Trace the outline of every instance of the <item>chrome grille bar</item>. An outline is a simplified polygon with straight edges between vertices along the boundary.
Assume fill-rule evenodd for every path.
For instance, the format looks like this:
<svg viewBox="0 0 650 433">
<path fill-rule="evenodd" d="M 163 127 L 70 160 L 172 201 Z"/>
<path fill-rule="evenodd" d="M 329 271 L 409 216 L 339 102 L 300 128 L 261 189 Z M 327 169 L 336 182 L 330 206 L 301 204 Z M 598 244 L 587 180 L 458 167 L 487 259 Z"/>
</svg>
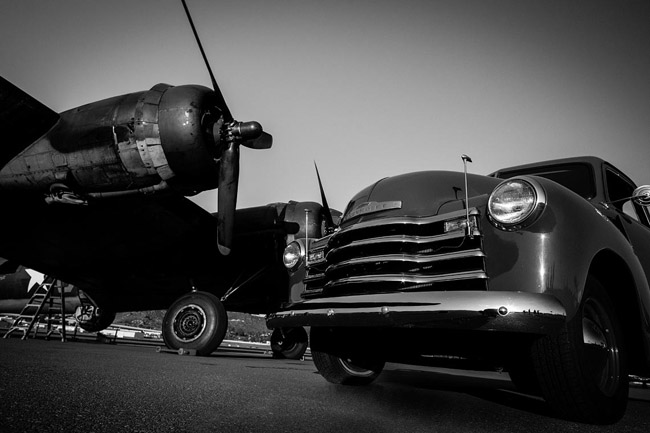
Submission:
<svg viewBox="0 0 650 433">
<path fill-rule="evenodd" d="M 379 262 L 396 262 L 407 263 L 424 264 L 438 262 L 448 260 L 459 259 L 471 257 L 485 257 L 485 254 L 479 249 L 475 248 L 467 251 L 459 251 L 441 254 L 432 255 L 412 254 L 390 254 L 356 258 L 340 262 L 332 265 L 328 267 L 328 271 L 334 271 L 349 266 L 361 264 L 369 264 Z"/>
<path fill-rule="evenodd" d="M 440 215 L 425 217 L 411 217 L 405 216 L 376 219 L 357 223 L 349 227 L 342 230 L 336 234 L 337 236 L 346 235 L 357 230 L 361 230 L 374 227 L 381 227 L 389 225 L 398 225 L 421 226 L 444 221 L 465 216 L 465 210 L 461 210 Z"/>
<path fill-rule="evenodd" d="M 419 245 L 454 239 L 465 239 L 465 234 L 459 231 L 431 236 L 416 236 L 398 235 L 367 238 L 353 241 L 340 247 L 331 249 L 327 254 L 336 254 L 347 249 L 356 247 L 389 244 L 415 244 Z"/>
<path fill-rule="evenodd" d="M 356 276 L 329 281 L 325 287 L 327 288 L 350 284 L 361 283 L 375 283 L 380 282 L 399 283 L 403 283 L 415 285 L 439 283 L 453 281 L 476 279 L 488 279 L 486 273 L 481 271 L 470 271 L 431 276 L 429 275 L 412 275 L 394 274 L 374 275 Z M 406 286 L 405 290 L 409 289 Z"/>
</svg>

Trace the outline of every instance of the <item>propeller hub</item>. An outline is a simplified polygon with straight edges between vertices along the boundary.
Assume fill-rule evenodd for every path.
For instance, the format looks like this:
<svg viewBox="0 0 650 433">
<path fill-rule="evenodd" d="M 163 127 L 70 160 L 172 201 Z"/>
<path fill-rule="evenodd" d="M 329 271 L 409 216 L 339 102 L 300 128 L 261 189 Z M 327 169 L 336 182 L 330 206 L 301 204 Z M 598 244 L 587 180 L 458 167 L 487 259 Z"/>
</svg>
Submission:
<svg viewBox="0 0 650 433">
<path fill-rule="evenodd" d="M 260 123 L 255 121 L 243 122 L 233 121 L 225 125 L 225 130 L 223 135 L 226 141 L 230 143 L 242 144 L 248 147 L 252 147 L 246 142 L 251 142 L 259 138 L 263 135 L 263 129 Z"/>
<path fill-rule="evenodd" d="M 229 126 L 229 133 L 228 135 L 231 140 L 244 141 L 255 139 L 261 136 L 263 131 L 262 127 L 260 123 L 255 121 L 251 121 L 249 122 L 232 122 Z"/>
</svg>

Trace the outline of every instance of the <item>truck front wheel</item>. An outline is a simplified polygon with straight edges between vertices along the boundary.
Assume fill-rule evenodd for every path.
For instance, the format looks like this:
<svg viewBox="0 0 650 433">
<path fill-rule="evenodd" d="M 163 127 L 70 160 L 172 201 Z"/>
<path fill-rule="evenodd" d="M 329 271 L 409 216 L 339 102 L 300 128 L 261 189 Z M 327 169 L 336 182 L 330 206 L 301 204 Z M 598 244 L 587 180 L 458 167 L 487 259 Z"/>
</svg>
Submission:
<svg viewBox="0 0 650 433">
<path fill-rule="evenodd" d="M 593 277 L 589 276 L 579 309 L 575 315 L 558 334 L 543 337 L 534 343 L 531 354 L 543 396 L 554 411 L 564 418 L 595 424 L 609 424 L 618 421 L 623 415 L 626 409 L 628 394 L 628 375 L 627 354 L 621 329 L 612 303 L 604 287 Z"/>
</svg>

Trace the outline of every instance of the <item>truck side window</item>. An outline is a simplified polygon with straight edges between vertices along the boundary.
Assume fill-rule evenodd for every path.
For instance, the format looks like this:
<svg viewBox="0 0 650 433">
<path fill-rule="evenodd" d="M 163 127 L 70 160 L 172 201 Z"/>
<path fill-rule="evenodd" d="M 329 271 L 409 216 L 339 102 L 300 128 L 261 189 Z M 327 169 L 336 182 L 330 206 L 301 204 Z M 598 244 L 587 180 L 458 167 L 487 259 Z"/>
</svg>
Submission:
<svg viewBox="0 0 650 433">
<path fill-rule="evenodd" d="M 644 209 L 635 204 L 629 199 L 634 192 L 635 186 L 612 170 L 606 168 L 606 181 L 607 195 L 611 206 L 631 217 L 635 220 L 644 224 L 644 225 L 648 225 L 647 216 Z"/>
</svg>

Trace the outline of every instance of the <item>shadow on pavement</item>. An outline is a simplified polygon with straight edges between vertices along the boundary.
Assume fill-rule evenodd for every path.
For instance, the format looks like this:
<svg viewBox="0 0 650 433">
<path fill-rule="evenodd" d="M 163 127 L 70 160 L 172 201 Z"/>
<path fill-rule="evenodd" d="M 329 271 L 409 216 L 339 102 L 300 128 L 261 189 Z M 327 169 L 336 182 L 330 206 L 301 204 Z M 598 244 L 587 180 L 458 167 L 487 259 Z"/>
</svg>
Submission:
<svg viewBox="0 0 650 433">
<path fill-rule="evenodd" d="M 467 394 L 496 404 L 546 417 L 554 417 L 542 398 L 518 392 L 510 380 L 507 373 L 501 373 L 466 371 L 462 370 L 458 371 L 447 369 L 430 369 L 424 370 L 402 369 L 384 371 L 380 377 L 381 381 L 389 383 L 423 390 L 438 391 L 448 391 Z"/>
</svg>

